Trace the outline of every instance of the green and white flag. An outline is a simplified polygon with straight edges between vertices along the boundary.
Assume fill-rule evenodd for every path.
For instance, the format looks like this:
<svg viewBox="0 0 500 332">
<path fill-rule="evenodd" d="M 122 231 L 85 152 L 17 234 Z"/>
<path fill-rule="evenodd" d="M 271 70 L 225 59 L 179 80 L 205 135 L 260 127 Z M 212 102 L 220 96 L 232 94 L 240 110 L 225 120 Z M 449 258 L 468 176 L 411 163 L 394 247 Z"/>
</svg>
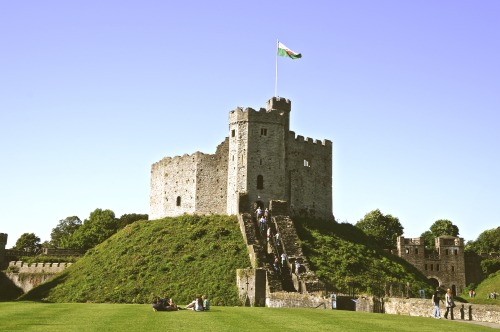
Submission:
<svg viewBox="0 0 500 332">
<path fill-rule="evenodd" d="M 297 59 L 302 57 L 303 56 L 299 53 L 294 52 L 288 48 L 283 44 L 280 42 L 278 42 L 278 55 L 288 57 L 292 59 Z"/>
</svg>

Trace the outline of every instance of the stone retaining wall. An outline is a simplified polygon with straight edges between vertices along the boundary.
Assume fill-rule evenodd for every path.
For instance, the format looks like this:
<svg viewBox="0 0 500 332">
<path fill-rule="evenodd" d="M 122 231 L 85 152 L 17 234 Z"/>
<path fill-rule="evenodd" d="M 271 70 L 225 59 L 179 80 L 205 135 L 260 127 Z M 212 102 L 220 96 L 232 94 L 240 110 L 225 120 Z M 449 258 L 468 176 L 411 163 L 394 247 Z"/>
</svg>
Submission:
<svg viewBox="0 0 500 332">
<path fill-rule="evenodd" d="M 407 299 L 399 298 L 387 298 L 382 300 L 371 298 L 358 298 L 356 305 L 356 311 L 375 312 L 382 312 L 387 314 L 406 315 L 411 316 L 432 317 L 434 307 L 431 299 L 423 299 L 411 298 Z M 454 310 L 454 318 L 458 320 L 469 320 L 495 323 L 500 324 L 500 306 L 492 305 L 485 305 L 456 302 L 457 306 Z M 443 317 L 446 308 L 441 304 L 441 317 Z"/>
<path fill-rule="evenodd" d="M 14 284 L 25 292 L 27 292 L 50 279 L 56 274 L 63 271 L 63 270 L 72 265 L 72 263 L 38 263 L 26 264 L 21 261 L 13 261 L 9 263 L 9 269 L 5 274 Z"/>
<path fill-rule="evenodd" d="M 275 292 L 273 293 L 268 293 L 266 299 L 266 306 L 272 308 L 313 308 L 324 309 L 331 308 L 331 301 L 323 297 L 310 294 L 306 294 L 291 292 Z"/>
</svg>

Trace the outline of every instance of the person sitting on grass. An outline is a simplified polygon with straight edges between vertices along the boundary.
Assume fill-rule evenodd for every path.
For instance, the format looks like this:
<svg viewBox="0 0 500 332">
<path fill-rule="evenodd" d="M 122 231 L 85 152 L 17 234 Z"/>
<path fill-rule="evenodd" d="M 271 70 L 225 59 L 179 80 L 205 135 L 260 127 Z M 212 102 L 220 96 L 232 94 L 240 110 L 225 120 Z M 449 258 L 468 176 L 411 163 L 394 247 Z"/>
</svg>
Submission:
<svg viewBox="0 0 500 332">
<path fill-rule="evenodd" d="M 195 300 L 194 300 L 185 307 L 185 309 L 195 310 L 194 309 L 196 302 L 197 304 L 198 297 L 196 297 Z"/>
<path fill-rule="evenodd" d="M 203 306 L 203 310 L 207 311 L 210 310 L 210 303 L 207 297 L 205 296 L 207 295 L 203 295 L 202 298 Z"/>
<path fill-rule="evenodd" d="M 198 296 L 196 296 L 194 301 L 193 301 L 185 307 L 185 309 L 189 309 L 195 311 L 203 311 L 203 303 L 202 299 Z"/>
<path fill-rule="evenodd" d="M 163 298 L 157 297 L 156 301 L 152 304 L 154 312 L 155 311 L 164 311 L 166 310 L 167 302 L 165 298 Z"/>
<path fill-rule="evenodd" d="M 196 297 L 196 302 L 193 310 L 199 312 L 204 310 L 203 305 L 203 303 L 202 298 L 198 297 Z"/>
<path fill-rule="evenodd" d="M 174 302 L 172 298 L 170 298 L 167 303 L 166 310 L 169 311 L 175 311 L 179 310 L 177 305 Z"/>
</svg>

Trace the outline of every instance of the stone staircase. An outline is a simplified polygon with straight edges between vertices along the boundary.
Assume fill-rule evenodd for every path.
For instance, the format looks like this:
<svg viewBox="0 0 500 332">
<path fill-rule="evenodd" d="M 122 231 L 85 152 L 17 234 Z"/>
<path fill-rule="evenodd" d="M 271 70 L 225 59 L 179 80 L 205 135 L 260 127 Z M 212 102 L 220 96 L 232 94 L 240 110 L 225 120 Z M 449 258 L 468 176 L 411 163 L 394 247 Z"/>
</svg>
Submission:
<svg viewBox="0 0 500 332">
<path fill-rule="evenodd" d="M 292 219 L 286 215 L 280 215 L 272 216 L 266 225 L 271 228 L 273 236 L 279 232 L 280 237 L 278 242 L 274 236 L 268 242 L 266 232 L 261 232 L 256 216 L 249 213 L 243 213 L 239 215 L 240 228 L 246 242 L 253 268 L 256 269 L 264 269 L 266 273 L 267 283 L 267 292 L 271 293 L 282 292 L 292 292 L 307 293 L 320 292 L 324 290 L 324 285 L 311 270 L 308 262 L 303 253 L 299 243 L 299 239 Z M 281 261 L 281 253 L 285 253 L 287 257 L 286 263 L 277 269 L 273 264 L 276 257 Z M 295 264 L 296 260 L 301 264 L 299 271 L 296 271 Z"/>
</svg>

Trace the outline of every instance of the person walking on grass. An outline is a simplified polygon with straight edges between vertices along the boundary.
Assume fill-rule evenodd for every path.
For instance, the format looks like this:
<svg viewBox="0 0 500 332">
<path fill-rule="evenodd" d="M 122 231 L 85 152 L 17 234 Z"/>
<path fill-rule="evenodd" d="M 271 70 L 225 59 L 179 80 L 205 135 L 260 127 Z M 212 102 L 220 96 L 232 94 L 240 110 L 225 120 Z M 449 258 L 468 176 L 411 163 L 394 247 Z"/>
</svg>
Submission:
<svg viewBox="0 0 500 332">
<path fill-rule="evenodd" d="M 448 313 L 450 313 L 450 316 L 451 320 L 454 320 L 453 308 L 455 307 L 453 296 L 453 295 L 450 288 L 448 288 L 445 297 L 445 301 L 446 309 L 445 316 L 444 314 L 445 319 L 448 319 Z"/>
<path fill-rule="evenodd" d="M 439 306 L 440 302 L 442 302 L 444 303 L 440 295 L 440 289 L 441 288 L 437 287 L 432 297 L 434 308 L 433 317 L 437 319 L 440 319 L 440 311 Z"/>
</svg>

